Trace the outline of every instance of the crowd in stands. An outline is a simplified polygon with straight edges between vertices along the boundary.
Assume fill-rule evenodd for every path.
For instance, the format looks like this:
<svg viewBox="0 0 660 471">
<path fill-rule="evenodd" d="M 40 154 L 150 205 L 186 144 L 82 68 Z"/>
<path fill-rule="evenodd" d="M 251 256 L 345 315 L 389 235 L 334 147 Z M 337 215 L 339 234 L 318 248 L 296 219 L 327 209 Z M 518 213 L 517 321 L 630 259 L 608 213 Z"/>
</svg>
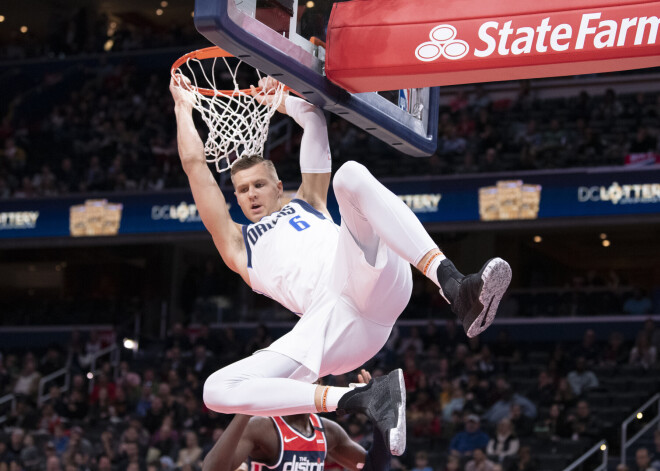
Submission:
<svg viewBox="0 0 660 471">
<path fill-rule="evenodd" d="M 51 9 L 48 22 L 49 26 L 46 30 L 33 31 L 29 27 L 26 33 L 21 33 L 18 29 L 9 33 L 3 32 L 7 37 L 0 45 L 0 61 L 17 61 L 29 59 L 57 58 L 61 59 L 85 55 L 104 53 L 114 53 L 161 48 L 178 47 L 182 44 L 199 43 L 201 38 L 188 18 L 176 18 L 161 22 L 154 22 L 146 18 L 129 18 L 113 20 L 105 12 L 95 13 L 94 8 L 82 6 L 70 9 Z"/>
<path fill-rule="evenodd" d="M 8 113 L 14 115 L 15 119 L 6 116 L 0 127 L 0 139 L 3 143 L 0 167 L 0 197 L 26 198 L 84 192 L 137 190 L 158 191 L 166 187 L 183 187 L 184 183 L 178 164 L 171 100 L 167 92 L 167 84 L 153 75 L 142 73 L 129 63 L 85 69 L 78 67 L 50 74 L 47 84 L 41 89 L 30 88 L 15 98 Z M 44 111 L 39 104 L 45 102 L 49 104 Z M 36 115 L 32 115 L 34 108 L 40 109 Z"/>
<path fill-rule="evenodd" d="M 495 341 L 468 340 L 451 320 L 442 331 L 433 325 L 394 332 L 388 344 L 368 366 L 376 376 L 397 367 L 404 368 L 408 398 L 409 451 L 403 458 L 393 460 L 393 468 L 417 471 L 544 471 L 549 449 L 579 451 L 604 436 L 612 437 L 615 421 L 660 387 L 658 372 L 659 329 L 649 320 L 632 342 L 614 330 L 606 340 L 588 329 L 579 345 L 532 346 L 513 342 L 504 333 Z M 89 11 L 80 8 L 53 21 L 47 41 L 27 33 L 0 44 L 0 59 L 11 66 L 0 70 L 0 86 L 6 99 L 0 100 L 0 199 L 43 197 L 96 192 L 151 192 L 188 187 L 177 156 L 175 125 L 167 75 L 143 65 L 147 53 L 110 61 L 119 53 L 200 43 L 192 25 L 163 28 L 118 25 L 101 15 L 90 28 Z M 147 358 L 129 355 L 118 365 L 102 362 L 90 378 L 91 359 L 107 344 L 92 331 L 88 336 L 74 335 L 66 345 L 52 345 L 43 351 L 16 351 L 0 348 L 0 397 L 13 393 L 17 403 L 0 403 L 0 471 L 113 471 L 198 470 L 206 453 L 224 430 L 230 418 L 207 410 L 201 401 L 203 381 L 212 371 L 268 345 L 274 339 L 263 326 L 244 339 L 229 327 L 218 333 L 205 326 L 193 332 L 176 323 L 164 343 Z M 336 167 L 351 158 L 365 163 L 377 177 L 457 174 L 625 164 L 626 154 L 660 153 L 660 93 L 617 94 L 612 88 L 602 95 L 583 93 L 560 99 L 538 99 L 532 82 L 524 81 L 513 100 L 492 100 L 486 87 L 477 87 L 472 95 L 457 92 L 440 113 L 438 151 L 427 160 L 404 156 L 344 120 L 329 116 L 329 133 Z M 571 285 L 561 292 L 515 291 L 501 304 L 504 316 L 531 316 L 605 313 L 650 314 L 655 300 L 641 290 L 621 291 L 607 280 L 601 284 Z M 631 401 L 613 408 L 607 382 L 621 370 L 649 380 L 649 387 L 625 391 Z M 299 180 L 297 148 L 301 132 L 296 131 L 290 153 L 284 146 L 270 150 L 285 182 Z M 633 469 L 660 471 L 660 434 L 656 433 L 653 447 L 636 449 Z M 356 440 L 369 447 L 371 427 L 361 415 L 336 418 Z M 71 371 L 70 385 L 63 391 L 54 384 L 40 395 L 40 379 L 65 367 Z M 55 69 L 44 72 L 27 59 L 64 59 Z M 423 292 L 416 292 L 410 309 L 437 305 Z M 346 375 L 329 378 L 329 384 L 346 385 L 356 378 Z M 92 53 L 91 63 L 79 58 Z"/>
<path fill-rule="evenodd" d="M 145 69 L 138 59 L 111 64 L 102 57 L 94 67 L 71 61 L 70 66 L 55 72 L 35 74 L 17 68 L 0 76 L 0 84 L 8 95 L 7 106 L 0 106 L 0 198 L 24 198 L 61 195 L 80 192 L 153 191 L 187 187 L 178 159 L 172 101 L 168 91 L 168 74 Z M 344 161 L 353 159 L 365 163 L 376 176 L 433 175 L 611 165 L 624 165 L 626 155 L 660 154 L 657 135 L 660 128 L 660 93 L 618 95 L 611 89 L 602 96 L 591 96 L 585 90 L 577 97 L 547 100 L 534 99 L 533 88 L 522 85 L 517 99 L 492 101 L 483 87 L 470 95 L 457 93 L 449 105 L 440 110 L 438 151 L 428 159 L 414 159 L 400 154 L 367 133 L 334 116 L 329 119 L 329 132 L 336 168 Z M 282 181 L 295 183 L 299 178 L 297 155 L 300 131 L 296 130 L 290 144 L 271 149 L 270 156 L 276 162 Z"/>
<path fill-rule="evenodd" d="M 0 47 L 0 63 L 11 64 L 0 72 L 0 86 L 6 99 L 0 101 L 0 199 L 58 195 L 81 192 L 112 191 L 156 191 L 187 186 L 177 158 L 172 101 L 167 90 L 169 78 L 165 67 L 147 67 L 154 49 L 184 48 L 171 57 L 170 63 L 180 54 L 207 44 L 188 17 L 158 21 L 143 14 L 104 13 L 85 6 L 54 12 L 45 30 L 13 33 Z M 409 159 L 344 120 L 332 116 L 328 127 L 336 165 L 353 158 L 365 163 L 378 176 L 458 174 L 583 166 L 624 165 L 626 155 L 660 154 L 658 135 L 660 128 L 660 94 L 639 92 L 622 95 L 610 88 L 602 95 L 591 95 L 586 91 L 559 99 L 539 99 L 532 81 L 521 81 L 517 97 L 493 100 L 485 87 L 476 87 L 472 93 L 444 90 L 452 96 L 440 110 L 438 151 L 429 159 Z M 332 2 L 320 2 L 313 8 L 303 8 L 300 24 L 302 35 L 324 38 Z M 300 136 L 297 132 L 290 144 L 271 150 L 284 182 L 299 181 L 296 154 Z M 57 67 L 40 68 L 33 59 L 55 60 Z M 120 55 L 127 51 L 138 51 L 128 59 Z"/>
<path fill-rule="evenodd" d="M 392 461 L 392 469 L 422 471 L 461 470 L 541 471 L 548 469 L 549 451 L 566 459 L 600 439 L 612 435 L 616 423 L 657 389 L 633 391 L 627 403 L 608 413 L 601 407 L 614 371 L 628 371 L 652 381 L 660 380 L 656 351 L 660 348 L 660 331 L 650 319 L 644 323 L 633 346 L 614 330 L 607 340 L 597 338 L 594 330 L 587 330 L 580 344 L 557 344 L 544 349 L 511 340 L 503 330 L 495 341 L 484 343 L 478 338 L 468 339 L 452 320 L 441 329 L 435 324 L 394 331 L 387 344 L 368 366 L 376 376 L 396 367 L 403 367 L 407 392 L 408 452 Z M 43 353 L 3 351 L 0 360 L 0 396 L 11 392 L 18 399 L 13 410 L 4 404 L 0 444 L 0 471 L 196 470 L 231 418 L 208 410 L 201 401 L 203 381 L 214 370 L 268 345 L 274 339 L 264 325 L 243 338 L 230 328 L 212 332 L 206 324 L 189 330 L 179 323 L 173 325 L 166 339 L 147 354 L 128 356 L 117 364 L 101 362 L 93 376 L 88 374 L 91 358 L 105 346 L 104 339 L 92 331 L 87 337 L 74 333 L 67 345 L 52 345 Z M 333 416 L 355 440 L 369 448 L 372 428 L 364 416 Z M 39 379 L 65 366 L 71 370 L 70 386 L 63 391 L 54 383 L 39 395 Z M 649 465 L 645 469 L 660 470 L 660 435 L 656 435 L 656 450 L 636 450 L 638 461 L 648 454 Z M 328 377 L 327 384 L 346 385 L 356 379 L 350 374 Z"/>
</svg>

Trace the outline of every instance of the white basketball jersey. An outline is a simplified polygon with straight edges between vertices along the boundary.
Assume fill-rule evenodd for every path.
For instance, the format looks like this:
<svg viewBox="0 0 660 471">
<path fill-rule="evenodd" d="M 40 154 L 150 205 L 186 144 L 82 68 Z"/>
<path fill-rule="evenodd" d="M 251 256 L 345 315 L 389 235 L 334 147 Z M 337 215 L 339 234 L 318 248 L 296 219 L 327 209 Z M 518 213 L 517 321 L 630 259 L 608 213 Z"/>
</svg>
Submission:
<svg viewBox="0 0 660 471">
<path fill-rule="evenodd" d="M 330 219 L 315 209 L 304 200 L 294 199 L 279 211 L 262 218 L 259 222 L 243 226 L 243 235 L 247 253 L 247 264 L 251 287 L 254 291 L 273 298 L 295 314 L 302 316 L 313 300 L 316 288 L 325 285 L 324 280 L 335 256 L 337 246 L 339 227 Z"/>
</svg>

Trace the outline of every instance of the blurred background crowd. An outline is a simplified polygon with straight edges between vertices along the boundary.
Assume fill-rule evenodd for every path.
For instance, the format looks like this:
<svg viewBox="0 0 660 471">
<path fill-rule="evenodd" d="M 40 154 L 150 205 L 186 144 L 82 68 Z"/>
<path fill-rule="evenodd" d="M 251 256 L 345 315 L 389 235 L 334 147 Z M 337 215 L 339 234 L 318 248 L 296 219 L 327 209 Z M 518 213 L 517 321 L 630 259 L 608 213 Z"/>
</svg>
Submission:
<svg viewBox="0 0 660 471">
<path fill-rule="evenodd" d="M 0 440 L 0 471 L 116 471 L 199 470 L 204 457 L 232 418 L 207 410 L 201 400 L 204 379 L 216 369 L 268 345 L 284 331 L 278 322 L 291 323 L 291 314 L 249 291 L 222 265 L 208 240 L 175 241 L 168 235 L 139 243 L 102 241 L 70 246 L 60 241 L 5 248 L 0 252 L 0 337 Z M 558 261 L 552 252 L 533 251 L 524 244 L 530 234 L 500 233 L 499 246 L 518 245 L 515 281 L 498 314 L 504 321 L 521 318 L 514 335 L 503 324 L 486 338 L 467 339 L 434 286 L 417 278 L 412 300 L 386 346 L 367 366 L 375 377 L 400 366 L 405 373 L 408 402 L 408 451 L 392 462 L 392 469 L 422 471 L 558 471 L 603 438 L 617 454 L 621 422 L 660 389 L 660 327 L 655 325 L 660 308 L 657 269 L 638 266 L 654 257 L 648 243 L 607 254 L 613 267 L 585 267 L 577 251 Z M 0 200 L 11 201 L 74 195 L 89 197 L 124 192 L 156 193 L 188 187 L 178 159 L 172 101 L 168 89 L 170 63 L 184 53 L 208 44 L 192 27 L 192 1 L 126 2 L 73 1 L 75 8 L 28 0 L 3 7 L 40 10 L 46 20 L 40 27 L 13 22 L 18 10 L 0 11 Z M 505 91 L 485 85 L 442 89 L 437 153 L 425 160 L 406 157 L 344 120 L 327 115 L 335 169 L 348 159 L 363 162 L 378 178 L 499 173 L 505 178 L 516 171 L 642 165 L 656 168 L 660 158 L 660 95 L 656 69 L 629 72 L 651 77 L 636 87 L 626 86 L 627 72 L 613 76 L 612 84 L 592 89 L 577 76 L 564 93 L 547 94 L 547 85 L 538 80 L 509 83 Z M 302 132 L 277 115 L 271 125 L 284 130 L 284 139 L 266 146 L 286 186 L 299 181 L 298 151 Z M 653 429 L 642 436 L 622 465 L 612 460 L 609 469 L 620 471 L 660 471 L 660 433 Z M 475 250 L 476 242 L 495 247 L 498 239 L 474 239 L 469 231 L 445 231 L 436 237 L 460 259 Z M 62 324 L 50 333 L 66 332 L 66 340 L 11 342 L 15 327 Z M 315 7 L 305 7 L 301 21 L 303 33 L 323 38 L 330 8 L 319 1 Z M 372 429 L 363 416 L 329 417 L 344 426 L 352 438 L 369 448 Z M 603 323 L 575 331 L 573 320 L 592 316 L 626 319 L 626 329 Z M 46 283 L 41 260 L 53 261 L 50 272 L 62 273 L 56 289 Z M 139 348 L 123 347 L 128 331 L 143 332 Z M 618 219 L 619 234 L 653 231 L 648 224 L 631 225 L 628 232 Z M 340 387 L 356 380 L 354 373 L 325 379 Z M 540 341 L 533 338 L 544 328 L 555 333 Z M 598 463 L 587 460 L 581 471 L 594 470 Z M 644 412 L 634 433 L 652 416 Z M 109 332 L 93 328 L 101 323 L 112 326 Z M 240 80 L 254 79 L 242 68 Z M 326 462 L 325 471 L 342 469 Z"/>
<path fill-rule="evenodd" d="M 154 18 L 144 17 L 145 13 L 105 13 L 83 5 L 72 11 L 55 11 L 47 26 L 37 32 L 0 31 L 4 40 L 0 50 L 0 84 L 7 99 L 0 106 L 0 198 L 43 196 L 96 191 L 152 191 L 186 187 L 177 163 L 172 101 L 167 90 L 169 78 L 162 70 L 181 54 L 207 44 L 194 29 L 190 16 L 193 5 L 180 1 L 159 9 Z M 470 91 L 460 90 L 444 101 L 440 113 L 438 151 L 429 159 L 403 159 L 395 165 L 387 157 L 392 148 L 343 120 L 332 116 L 329 127 L 333 153 L 336 163 L 356 158 L 364 162 L 377 177 L 428 174 L 469 173 L 593 166 L 624 165 L 627 155 L 659 154 L 660 93 L 654 91 L 617 93 L 612 87 L 595 93 L 585 88 L 574 96 L 542 99 L 532 81 L 523 81 L 507 96 L 493 98 L 486 88 L 479 86 Z M 269 151 L 285 182 L 296 176 L 296 153 L 300 135 L 296 130 L 287 143 Z M 323 38 L 329 12 L 328 4 L 320 2 L 302 13 L 302 30 Z"/>
<path fill-rule="evenodd" d="M 490 342 L 469 338 L 451 321 L 395 329 L 387 344 L 367 366 L 376 377 L 397 367 L 403 368 L 407 392 L 408 450 L 403 457 L 393 459 L 393 470 L 528 470 L 559 469 L 604 436 L 616 444 L 617 424 L 660 387 L 660 369 L 656 355 L 660 344 L 660 329 L 648 318 L 631 341 L 616 329 L 600 339 L 592 329 L 585 330 L 581 342 L 515 343 L 504 329 Z M 53 344 L 42 350 L 3 350 L 0 356 L 0 395 L 14 393 L 17 402 L 14 410 L 3 410 L 0 450 L 0 470 L 196 470 L 231 418 L 206 409 L 200 399 L 204 379 L 218 368 L 270 344 L 274 337 L 265 326 L 236 332 L 231 328 L 216 330 L 203 325 L 190 329 L 179 323 L 172 325 L 165 340 L 152 342 L 136 354 L 123 348 L 121 357 L 100 358 L 92 375 L 90 361 L 113 344 L 112 336 L 74 331 L 67 344 Z M 370 448 L 372 427 L 364 416 L 327 416 L 340 422 L 354 440 Z M 632 469 L 657 469 L 660 459 L 660 433 L 654 433 L 637 449 L 633 461 L 646 452 L 651 460 L 646 468 L 632 462 Z M 39 380 L 63 368 L 71 372 L 67 389 L 55 380 L 39 391 Z M 355 373 L 327 378 L 328 384 L 344 386 L 356 380 Z M 329 462 L 324 469 L 336 469 Z"/>
<path fill-rule="evenodd" d="M 0 86 L 11 92 L 11 100 L 0 107 L 0 198 L 23 198 L 106 191 L 156 191 L 186 187 L 187 183 L 179 170 L 172 102 L 168 89 L 168 75 L 154 72 L 133 58 L 110 64 L 102 59 L 92 67 L 75 62 L 57 70 L 7 69 L 0 77 Z M 529 81 L 520 82 L 516 97 L 493 100 L 483 88 L 477 88 L 473 94 L 458 93 L 440 111 L 438 151 L 429 159 L 401 159 L 395 166 L 388 157 L 392 152 L 390 147 L 342 119 L 329 117 L 329 134 L 336 166 L 347 160 L 361 160 L 378 177 L 417 175 L 465 174 L 506 171 L 623 165 L 631 155 L 660 155 L 657 133 L 660 128 L 660 93 L 637 93 L 618 95 L 611 88 L 601 95 L 592 95 L 585 89 L 576 97 L 539 99 Z M 300 130 L 296 129 L 285 143 L 268 150 L 284 182 L 296 179 Z"/>
</svg>

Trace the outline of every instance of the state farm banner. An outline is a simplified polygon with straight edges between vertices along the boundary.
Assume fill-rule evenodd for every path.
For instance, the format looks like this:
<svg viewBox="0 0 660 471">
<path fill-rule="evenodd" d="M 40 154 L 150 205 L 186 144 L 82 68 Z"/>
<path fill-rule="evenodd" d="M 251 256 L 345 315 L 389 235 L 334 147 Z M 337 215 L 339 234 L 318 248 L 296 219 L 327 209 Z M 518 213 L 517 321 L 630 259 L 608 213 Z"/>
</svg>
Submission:
<svg viewBox="0 0 660 471">
<path fill-rule="evenodd" d="M 440 2 L 436 0 L 354 0 L 334 4 L 327 32 L 326 73 L 330 80 L 352 92 L 363 92 L 493 81 L 594 73 L 660 66 L 660 44 L 658 40 L 660 20 L 660 1 L 560 0 L 539 3 L 522 0 L 487 2 L 480 0 L 452 0 Z"/>
</svg>

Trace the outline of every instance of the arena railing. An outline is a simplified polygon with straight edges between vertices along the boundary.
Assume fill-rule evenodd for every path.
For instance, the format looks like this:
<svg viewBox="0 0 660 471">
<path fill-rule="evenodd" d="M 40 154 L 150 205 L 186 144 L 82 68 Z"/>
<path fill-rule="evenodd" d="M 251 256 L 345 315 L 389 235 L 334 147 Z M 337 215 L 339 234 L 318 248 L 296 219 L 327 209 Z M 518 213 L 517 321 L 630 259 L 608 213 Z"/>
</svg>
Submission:
<svg viewBox="0 0 660 471">
<path fill-rule="evenodd" d="M 4 396 L 0 397 L 0 406 L 5 403 L 10 402 L 11 406 L 10 405 L 10 410 L 14 410 L 16 406 L 16 399 L 15 395 L 10 393 L 11 394 L 7 394 Z M 7 415 L 3 415 L 5 416 L 0 416 L 0 424 L 4 423 L 7 419 Z"/>
<path fill-rule="evenodd" d="M 626 454 L 627 450 L 631 445 L 642 437 L 647 431 L 660 422 L 660 393 L 657 393 L 634 412 L 626 419 L 622 422 L 621 429 L 621 454 L 620 463 L 625 464 L 626 462 Z M 643 419 L 646 411 L 655 404 L 657 404 L 656 416 L 640 429 L 634 436 L 629 439 L 627 438 L 628 426 L 634 421 Z"/>
<path fill-rule="evenodd" d="M 581 465 L 593 455 L 599 451 L 602 451 L 602 460 L 601 464 L 597 467 L 592 470 L 595 471 L 607 471 L 608 457 L 608 448 L 606 440 L 602 440 L 597 443 L 591 448 L 562 471 L 571 471 L 575 469 Z"/>
<path fill-rule="evenodd" d="M 98 359 L 107 355 L 110 355 L 110 363 L 113 368 L 113 376 L 115 380 L 117 376 L 120 355 L 120 351 L 118 345 L 113 343 L 113 344 L 99 351 L 91 357 L 89 372 L 92 374 L 89 382 L 89 392 L 92 392 L 95 382 Z"/>
<path fill-rule="evenodd" d="M 106 355 L 110 355 L 110 362 L 114 369 L 113 373 L 115 380 L 117 375 L 120 353 L 119 347 L 115 343 L 99 351 L 91 357 L 89 372 L 93 374 L 89 384 L 89 391 L 91 392 L 94 386 L 94 379 L 96 375 L 96 368 L 98 359 Z M 37 403 L 40 406 L 50 398 L 50 394 L 43 391 L 48 383 L 61 376 L 65 376 L 65 384 L 59 388 L 61 392 L 66 392 L 70 385 L 70 376 L 71 372 L 68 366 L 48 375 L 42 378 L 39 383 L 38 390 Z M 16 400 L 14 394 L 8 394 L 0 398 L 0 406 L 11 401 L 11 410 L 15 410 Z M 4 423 L 7 419 L 6 414 L 0 417 L 0 424 Z"/>
<path fill-rule="evenodd" d="M 70 383 L 70 372 L 69 365 L 48 375 L 44 377 L 39 381 L 37 403 L 39 407 L 45 402 L 50 399 L 50 393 L 44 392 L 47 384 L 54 380 L 64 376 L 64 385 L 59 386 L 60 392 L 64 392 L 68 391 Z"/>
</svg>

